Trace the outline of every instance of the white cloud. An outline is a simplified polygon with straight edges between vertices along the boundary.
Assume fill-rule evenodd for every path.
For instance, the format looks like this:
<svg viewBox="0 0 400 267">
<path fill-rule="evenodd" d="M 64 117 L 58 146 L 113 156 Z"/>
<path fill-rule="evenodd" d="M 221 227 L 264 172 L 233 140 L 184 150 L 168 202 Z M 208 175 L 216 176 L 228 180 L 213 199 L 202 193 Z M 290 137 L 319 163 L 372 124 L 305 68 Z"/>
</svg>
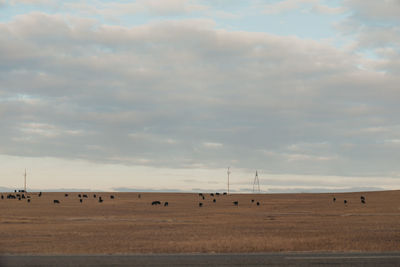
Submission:
<svg viewBox="0 0 400 267">
<path fill-rule="evenodd" d="M 213 149 L 220 148 L 224 145 L 223 144 L 214 142 L 204 142 L 203 145 L 204 147 Z"/>
<path fill-rule="evenodd" d="M 282 13 L 301 8 L 304 6 L 308 6 L 311 7 L 310 11 L 325 14 L 336 14 L 345 13 L 346 9 L 339 7 L 332 7 L 322 4 L 321 5 L 321 0 L 282 0 L 269 4 L 265 4 L 263 8 L 263 12 L 267 14 L 278 14 Z"/>
<path fill-rule="evenodd" d="M 37 12 L 18 16 L 12 21 L 0 24 L 0 114 L 2 138 L 0 142 L 0 153 L 10 155 L 49 156 L 63 158 L 77 158 L 99 162 L 148 165 L 154 167 L 192 168 L 197 167 L 211 168 L 233 164 L 243 168 L 263 167 L 274 173 L 288 172 L 327 175 L 368 175 L 376 173 L 400 172 L 396 159 L 399 153 L 384 140 L 398 140 L 395 115 L 400 112 L 397 101 L 399 77 L 391 73 L 381 74 L 373 64 L 367 69 L 358 69 L 359 65 L 367 65 L 371 62 L 349 50 L 342 50 L 325 43 L 293 37 L 284 37 L 268 34 L 215 29 L 215 22 L 211 20 L 165 20 L 134 27 L 111 26 L 74 16 L 50 15 Z M 385 133 L 375 129 L 389 129 Z M 24 125 L 30 130 L 22 131 Z"/>
</svg>

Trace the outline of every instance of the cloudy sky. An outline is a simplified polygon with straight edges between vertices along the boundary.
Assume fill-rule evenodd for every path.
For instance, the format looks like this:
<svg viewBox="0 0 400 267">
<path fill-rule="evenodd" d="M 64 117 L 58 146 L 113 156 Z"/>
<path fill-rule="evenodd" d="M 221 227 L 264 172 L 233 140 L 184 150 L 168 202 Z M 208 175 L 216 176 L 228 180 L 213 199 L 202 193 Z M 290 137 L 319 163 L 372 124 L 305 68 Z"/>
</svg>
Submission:
<svg viewBox="0 0 400 267">
<path fill-rule="evenodd" d="M 400 189 L 400 0 L 248 0 L 166 0 L 104 1 L 0 0 L 0 187 L 16 188 L 22 186 L 24 168 L 28 170 L 28 185 L 29 189 L 156 190 L 211 191 L 226 190 L 226 167 L 231 166 L 231 189 L 238 192 L 251 191 L 255 170 L 259 172 L 262 190 L 266 192 L 290 192 L 383 189 Z"/>
</svg>

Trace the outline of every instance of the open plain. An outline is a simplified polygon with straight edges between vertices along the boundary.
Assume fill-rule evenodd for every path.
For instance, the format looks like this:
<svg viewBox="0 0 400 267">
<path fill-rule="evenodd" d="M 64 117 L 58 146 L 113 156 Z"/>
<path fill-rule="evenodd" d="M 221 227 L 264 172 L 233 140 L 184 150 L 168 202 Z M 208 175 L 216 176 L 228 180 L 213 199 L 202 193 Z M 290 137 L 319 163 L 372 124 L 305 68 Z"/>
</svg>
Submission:
<svg viewBox="0 0 400 267">
<path fill-rule="evenodd" d="M 204 193 L 204 200 L 198 194 L 180 193 L 105 193 L 101 192 L 71 193 L 43 193 L 40 198 L 37 193 L 28 193 L 31 199 L 7 199 L 8 193 L 1 193 L 5 198 L 0 200 L 0 254 L 54 254 L 63 255 L 158 253 L 242 253 L 316 251 L 344 252 L 363 252 L 398 251 L 400 247 L 400 191 L 322 194 L 237 194 L 214 196 Z M 160 201 L 162 205 L 150 205 L 154 201 Z M 79 198 L 78 194 L 86 194 L 88 198 Z M 361 203 L 360 196 L 365 196 L 365 203 Z M 233 205 L 233 201 L 238 201 L 238 206 Z M 98 202 L 101 195 L 103 202 Z M 53 203 L 57 199 L 61 203 Z"/>
</svg>

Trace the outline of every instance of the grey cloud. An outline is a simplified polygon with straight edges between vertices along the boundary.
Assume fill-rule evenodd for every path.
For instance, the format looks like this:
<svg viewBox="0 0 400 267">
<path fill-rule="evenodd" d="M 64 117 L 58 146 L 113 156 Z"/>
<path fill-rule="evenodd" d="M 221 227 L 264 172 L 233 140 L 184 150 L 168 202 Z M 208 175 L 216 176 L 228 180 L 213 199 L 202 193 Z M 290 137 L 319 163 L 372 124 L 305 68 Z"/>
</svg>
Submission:
<svg viewBox="0 0 400 267">
<path fill-rule="evenodd" d="M 347 0 L 342 3 L 353 12 L 348 18 L 338 24 L 338 28 L 344 35 L 349 36 L 355 40 L 352 46 L 355 51 L 374 55 L 380 59 L 373 68 L 393 75 L 398 74 L 400 69 L 398 63 L 398 59 L 400 55 L 400 18 L 398 15 L 400 12 L 400 1 L 387 1 L 381 2 L 369 0 L 368 1 L 354 0 Z"/>
<path fill-rule="evenodd" d="M 132 27 L 106 26 L 97 22 L 71 17 L 66 22 L 62 16 L 33 13 L 17 17 L 13 22 L 0 24 L 0 112 L 2 137 L 0 141 L 0 153 L 10 155 L 48 156 L 135 165 L 186 167 L 200 166 L 209 168 L 233 165 L 244 168 L 264 167 L 273 173 L 286 172 L 314 174 L 353 174 L 386 173 L 400 170 L 394 159 L 399 152 L 383 141 L 399 139 L 397 128 L 399 123 L 395 115 L 399 113 L 398 104 L 397 77 L 371 70 L 367 71 L 357 67 L 365 61 L 358 56 L 315 41 L 259 33 L 231 32 L 214 29 L 212 20 L 167 21 Z M 385 133 L 361 131 L 375 127 L 392 129 Z"/>
</svg>

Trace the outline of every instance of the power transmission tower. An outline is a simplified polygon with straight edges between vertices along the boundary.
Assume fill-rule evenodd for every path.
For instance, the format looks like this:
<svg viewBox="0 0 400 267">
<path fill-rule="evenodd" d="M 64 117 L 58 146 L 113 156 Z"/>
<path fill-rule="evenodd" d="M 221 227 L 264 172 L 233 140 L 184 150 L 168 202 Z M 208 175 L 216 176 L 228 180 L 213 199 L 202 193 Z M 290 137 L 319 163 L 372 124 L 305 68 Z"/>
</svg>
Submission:
<svg viewBox="0 0 400 267">
<path fill-rule="evenodd" d="M 256 170 L 256 172 L 253 184 L 253 192 L 254 194 L 256 185 L 257 183 L 258 191 L 256 192 L 260 193 L 260 187 L 258 173 Z"/>
</svg>

